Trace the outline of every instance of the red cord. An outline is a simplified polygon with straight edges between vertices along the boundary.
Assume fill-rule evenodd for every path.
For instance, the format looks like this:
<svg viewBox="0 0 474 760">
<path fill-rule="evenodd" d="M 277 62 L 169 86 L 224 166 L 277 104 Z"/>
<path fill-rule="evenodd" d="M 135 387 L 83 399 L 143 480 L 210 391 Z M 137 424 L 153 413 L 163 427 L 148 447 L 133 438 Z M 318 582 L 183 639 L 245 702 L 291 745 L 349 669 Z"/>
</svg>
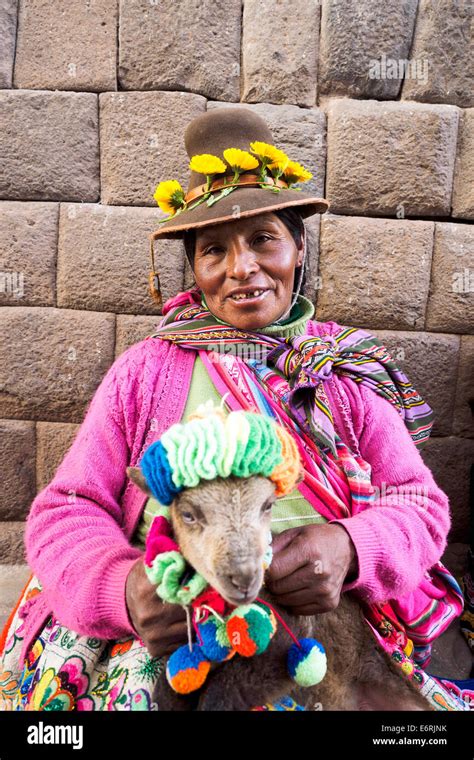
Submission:
<svg viewBox="0 0 474 760">
<path fill-rule="evenodd" d="M 280 621 L 284 628 L 300 649 L 301 645 L 299 641 L 295 636 L 289 627 L 285 622 L 281 616 L 276 611 L 271 604 L 267 602 L 262 599 L 257 597 L 256 601 L 268 607 L 275 615 L 279 621 Z"/>
</svg>

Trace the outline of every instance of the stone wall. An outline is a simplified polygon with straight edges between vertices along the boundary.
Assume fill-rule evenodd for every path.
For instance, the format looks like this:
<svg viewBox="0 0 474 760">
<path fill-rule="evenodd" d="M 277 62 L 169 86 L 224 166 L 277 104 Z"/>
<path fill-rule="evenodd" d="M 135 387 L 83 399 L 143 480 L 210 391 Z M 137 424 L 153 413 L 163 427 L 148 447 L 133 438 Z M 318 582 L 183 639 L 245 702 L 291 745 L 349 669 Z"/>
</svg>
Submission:
<svg viewBox="0 0 474 760">
<path fill-rule="evenodd" d="M 22 524 L 35 494 L 49 482 L 75 434 L 89 402 L 104 373 L 118 355 L 153 329 L 158 313 L 147 292 L 148 238 L 160 215 L 152 198 L 157 182 L 172 176 L 187 184 L 186 156 L 182 142 L 185 125 L 200 112 L 241 102 L 267 118 L 277 144 L 314 172 L 311 188 L 330 200 L 331 212 L 309 221 L 312 249 L 306 293 L 316 304 L 316 318 L 367 328 L 383 338 L 395 358 L 436 411 L 436 424 L 423 455 L 452 502 L 452 556 L 465 557 L 454 545 L 467 543 L 469 475 L 474 447 L 473 411 L 474 313 L 474 139 L 473 51 L 468 48 L 474 8 L 467 0 L 295 0 L 181 0 L 71 0 L 0 0 L 0 315 L 2 339 L 0 351 L 0 564 L 23 561 Z M 163 242 L 157 248 L 165 298 L 191 283 L 180 242 Z"/>
</svg>

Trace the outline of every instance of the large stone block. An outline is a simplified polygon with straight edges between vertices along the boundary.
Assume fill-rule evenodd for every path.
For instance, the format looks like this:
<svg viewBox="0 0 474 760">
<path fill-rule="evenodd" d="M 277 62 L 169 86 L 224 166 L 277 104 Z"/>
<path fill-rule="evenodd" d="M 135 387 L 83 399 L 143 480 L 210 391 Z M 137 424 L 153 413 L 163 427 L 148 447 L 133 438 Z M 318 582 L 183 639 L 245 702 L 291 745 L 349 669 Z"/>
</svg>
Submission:
<svg viewBox="0 0 474 760">
<path fill-rule="evenodd" d="M 307 241 L 307 255 L 305 266 L 304 285 L 301 291 L 313 304 L 316 304 L 321 282 L 319 271 L 319 247 L 320 225 L 321 215 L 317 214 L 304 219 L 305 224 Z"/>
<path fill-rule="evenodd" d="M 474 219 L 474 108 L 461 110 L 454 180 L 452 203 L 452 215 L 459 218 Z"/>
<path fill-rule="evenodd" d="M 18 20 L 17 45 L 15 59 L 14 84 L 16 88 L 33 89 L 91 91 L 116 90 L 117 6 L 116 0 L 77 0 L 65 4 L 43 0 L 22 0 Z"/>
<path fill-rule="evenodd" d="M 1 46 L 0 59 L 0 88 L 10 88 L 12 85 L 13 65 L 15 56 L 15 50 L 17 19 L 18 0 L 0 0 L 0 42 Z"/>
<path fill-rule="evenodd" d="M 184 132 L 189 122 L 204 111 L 206 101 L 202 96 L 183 92 L 118 92 L 100 94 L 101 195 L 102 203 L 120 205 L 149 205 L 157 208 L 153 195 L 157 185 L 161 180 L 178 179 L 186 190 L 190 172 L 188 168 L 189 159 L 184 148 Z"/>
<path fill-rule="evenodd" d="M 452 521 L 449 537 L 449 542 L 467 542 L 469 538 L 469 526 L 470 514 L 469 493 L 471 469 L 474 458 L 474 440 L 459 438 L 451 436 L 449 437 L 434 438 L 428 441 L 421 452 L 423 459 L 432 472 L 435 480 L 438 485 L 449 497 Z"/>
<path fill-rule="evenodd" d="M 30 568 L 25 564 L 16 564 L 20 563 L 20 559 L 14 558 L 15 564 L 5 564 L 0 564 L 0 630 L 2 629 L 7 620 L 31 574 Z"/>
<path fill-rule="evenodd" d="M 390 99 L 397 97 L 406 71 L 404 63 L 408 57 L 416 14 L 417 0 L 387 0 L 382 4 L 376 0 L 365 0 L 359 3 L 352 0 L 328 0 L 322 3 L 319 73 L 319 89 L 322 94 L 343 95 L 352 97 Z"/>
<path fill-rule="evenodd" d="M 113 362 L 115 316 L 110 314 L 51 308 L 5 307 L 0 310 L 0 321 L 3 338 L 0 344 L 0 415 L 7 418 L 28 419 L 64 422 L 81 422 L 87 406 L 106 371 Z"/>
<path fill-rule="evenodd" d="M 456 435 L 470 437 L 474 437 L 474 336 L 462 335 L 461 339 L 460 356 L 458 368 L 458 376 L 456 392 L 456 401 L 454 411 L 453 431 Z"/>
<path fill-rule="evenodd" d="M 0 522 L 0 561 L 2 564 L 20 564 L 25 562 L 26 556 L 24 541 L 24 532 L 25 522 Z M 28 575 L 25 579 L 25 584 L 27 579 Z M 2 573 L 0 577 L 4 577 Z"/>
<path fill-rule="evenodd" d="M 217 3 L 210 0 L 191 0 L 181 3 L 159 0 L 120 0 L 120 25 L 119 80 L 122 90 L 183 90 L 199 93 L 207 97 L 239 101 L 241 9 L 241 0 L 221 0 Z"/>
<path fill-rule="evenodd" d="M 426 329 L 435 330 L 464 333 L 474 333 L 474 227 L 464 224 L 436 223 L 435 232 L 431 281 L 427 310 Z"/>
<path fill-rule="evenodd" d="M 90 93 L 55 92 L 12 90 L 0 92 L 0 133 L 2 137 L 0 152 L 0 199 L 92 201 L 98 200 L 99 186 L 99 159 L 97 95 Z"/>
<path fill-rule="evenodd" d="M 240 103 L 239 106 L 250 108 L 266 121 L 272 133 L 275 145 L 288 153 L 290 158 L 304 165 L 314 175 L 311 180 L 299 186 L 307 192 L 313 192 L 324 198 L 325 167 L 326 155 L 326 117 L 323 110 L 316 108 L 309 109 L 291 105 L 277 105 L 265 103 L 257 104 L 250 104 Z M 223 107 L 235 107 L 234 105 L 216 102 L 208 102 L 207 110 Z"/>
<path fill-rule="evenodd" d="M 285 0 L 245 0 L 243 11 L 243 30 L 242 51 L 243 75 L 242 100 L 249 102 L 290 103 L 301 106 L 314 106 L 316 101 L 316 89 L 319 31 L 319 0 L 296 0 L 289 5 Z M 271 19 L 272 33 L 269 33 L 268 24 L 262 23 L 262 19 Z M 282 34 L 275 30 L 283 30 Z"/>
<path fill-rule="evenodd" d="M 472 43 L 472 32 L 474 13 L 472 3 L 461 0 L 420 0 L 414 36 L 409 59 L 419 62 L 424 61 L 423 66 L 428 68 L 428 76 L 416 79 L 405 78 L 402 93 L 403 98 L 434 103 L 449 103 L 461 106 L 474 106 L 474 89 L 472 85 L 474 78 L 474 59 Z"/>
<path fill-rule="evenodd" d="M 432 251 L 433 223 L 420 221 L 376 219 L 357 217 L 339 217 L 326 213 L 321 219 L 319 270 L 321 282 L 317 303 L 317 318 L 322 321 L 331 320 L 347 325 L 384 329 L 423 329 L 429 284 Z"/>
<path fill-rule="evenodd" d="M 80 427 L 78 424 L 43 422 L 37 422 L 36 427 L 36 475 L 37 493 L 51 482 L 57 469 L 71 445 Z"/>
<path fill-rule="evenodd" d="M 116 333 L 115 354 L 116 358 L 122 354 L 125 350 L 154 332 L 158 324 L 159 318 L 151 316 L 131 315 L 117 315 L 117 322 Z"/>
<path fill-rule="evenodd" d="M 13 520 L 20 520 L 25 517 L 36 492 L 35 473 L 35 455 L 36 451 L 34 423 L 29 421 L 2 419 L 0 423 L 0 456 L 1 480 L 2 486 L 0 490 L 0 521 Z"/>
<path fill-rule="evenodd" d="M 450 435 L 452 431 L 452 419 L 456 385 L 456 370 L 459 358 L 460 344 L 460 336 L 421 332 L 393 332 L 389 330 L 377 330 L 373 332 L 384 342 L 395 362 L 406 375 L 421 395 L 434 411 L 434 422 L 431 435 Z"/>
<path fill-rule="evenodd" d="M 46 202 L 30 202 L 6 201 L 0 203 L 0 305 L 42 306 L 55 306 L 56 286 L 56 251 L 58 227 L 58 204 Z"/>
<path fill-rule="evenodd" d="M 92 204 L 66 204 L 61 207 L 58 252 L 58 306 L 68 308 L 101 311 L 158 314 L 159 310 L 152 300 L 148 288 L 148 275 L 151 270 L 149 250 L 149 234 L 158 227 L 157 220 L 161 215 L 160 211 L 150 208 L 115 207 Z M 163 301 L 183 289 L 183 275 L 184 263 L 181 241 L 155 241 L 155 264 L 160 274 Z"/>
<path fill-rule="evenodd" d="M 328 136 L 327 197 L 331 204 L 331 212 L 339 213 L 398 216 L 447 216 L 450 210 L 459 108 L 448 106 L 413 103 L 366 101 L 335 99 L 328 103 Z"/>
</svg>

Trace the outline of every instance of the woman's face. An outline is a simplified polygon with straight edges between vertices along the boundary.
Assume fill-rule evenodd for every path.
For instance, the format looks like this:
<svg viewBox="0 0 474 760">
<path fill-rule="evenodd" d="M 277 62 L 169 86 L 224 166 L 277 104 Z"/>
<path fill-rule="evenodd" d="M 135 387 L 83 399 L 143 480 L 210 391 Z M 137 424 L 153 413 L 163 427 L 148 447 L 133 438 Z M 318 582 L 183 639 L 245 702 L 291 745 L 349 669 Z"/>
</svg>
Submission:
<svg viewBox="0 0 474 760">
<path fill-rule="evenodd" d="M 274 213 L 264 213 L 253 217 L 245 218 L 197 230 L 194 263 L 195 282 L 201 289 L 211 312 L 221 320 L 241 329 L 257 330 L 272 323 L 288 311 L 292 297 L 295 268 L 301 265 L 303 256 L 303 240 L 299 249 L 285 224 Z"/>
</svg>

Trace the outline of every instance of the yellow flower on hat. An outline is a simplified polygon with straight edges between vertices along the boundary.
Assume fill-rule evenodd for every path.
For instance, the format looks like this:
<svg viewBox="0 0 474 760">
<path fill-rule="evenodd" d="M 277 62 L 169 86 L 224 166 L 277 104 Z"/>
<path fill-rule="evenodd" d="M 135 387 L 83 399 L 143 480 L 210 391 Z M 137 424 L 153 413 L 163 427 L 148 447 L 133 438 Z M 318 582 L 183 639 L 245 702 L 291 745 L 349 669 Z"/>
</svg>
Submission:
<svg viewBox="0 0 474 760">
<path fill-rule="evenodd" d="M 224 157 L 234 172 L 241 172 L 253 169 L 258 166 L 258 160 L 247 151 L 235 148 L 229 148 L 223 151 Z"/>
<path fill-rule="evenodd" d="M 289 161 L 286 167 L 283 172 L 283 178 L 287 181 L 288 185 L 300 182 L 305 182 L 311 179 L 313 175 L 300 164 L 294 161 Z"/>
<path fill-rule="evenodd" d="M 250 143 L 250 150 L 257 155 L 262 161 L 266 165 L 273 162 L 288 162 L 288 158 L 284 152 L 272 145 L 262 142 L 257 141 Z"/>
<path fill-rule="evenodd" d="M 167 181 L 162 181 L 157 187 L 153 196 L 158 205 L 164 212 L 172 215 L 185 204 L 185 196 L 183 188 L 177 180 L 169 180 Z"/>
<path fill-rule="evenodd" d="M 266 171 L 268 167 L 274 179 L 278 179 L 289 162 L 289 159 L 285 152 L 277 148 L 273 145 L 257 141 L 250 143 L 250 147 L 253 153 L 257 155 L 261 161 L 260 178 L 263 183 L 268 183 Z M 276 187 L 271 188 L 276 192 L 280 189 Z"/>
<path fill-rule="evenodd" d="M 211 154 L 199 154 L 192 157 L 189 164 L 191 170 L 201 174 L 208 175 L 223 173 L 226 171 L 226 165 L 219 157 Z"/>
</svg>

